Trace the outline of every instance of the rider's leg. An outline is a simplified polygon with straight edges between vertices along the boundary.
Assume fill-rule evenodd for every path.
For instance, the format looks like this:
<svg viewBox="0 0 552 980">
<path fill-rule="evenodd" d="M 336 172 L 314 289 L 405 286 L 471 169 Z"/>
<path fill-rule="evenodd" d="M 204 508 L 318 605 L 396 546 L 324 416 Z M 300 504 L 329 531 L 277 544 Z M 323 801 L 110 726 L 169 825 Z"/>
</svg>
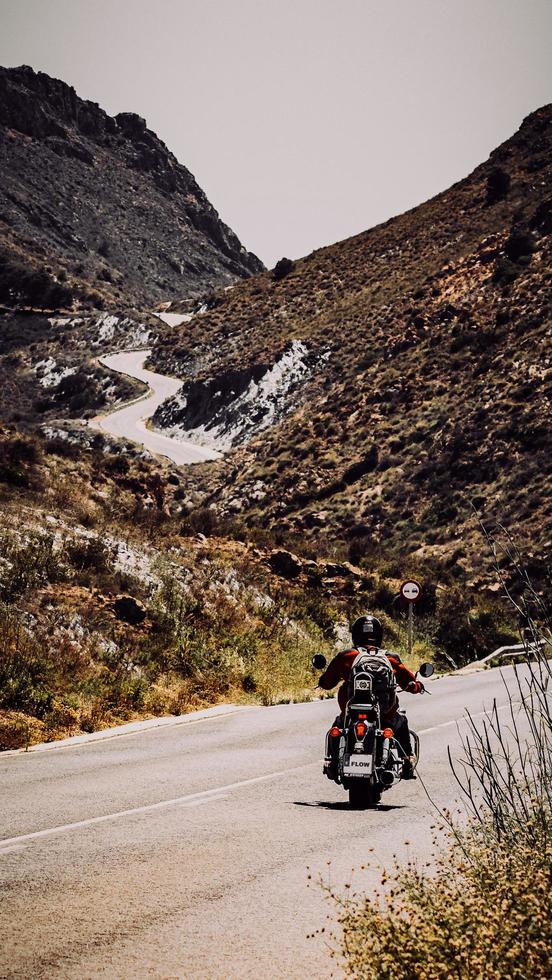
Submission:
<svg viewBox="0 0 552 980">
<path fill-rule="evenodd" d="M 407 717 L 403 712 L 398 711 L 392 724 L 394 731 L 395 737 L 399 743 L 406 757 L 410 757 L 412 754 L 412 745 Z"/>
<path fill-rule="evenodd" d="M 405 757 L 403 768 L 402 778 L 409 779 L 416 778 L 414 773 L 412 757 L 413 757 L 413 751 L 408 722 L 406 715 L 399 711 L 393 721 L 393 725 L 395 736 L 404 753 Z"/>
<path fill-rule="evenodd" d="M 331 779 L 335 779 L 337 775 L 340 735 L 332 735 L 331 732 L 334 727 L 341 730 L 343 722 L 343 718 L 341 714 L 335 719 L 331 729 L 326 733 L 326 745 L 324 765 L 324 773 Z"/>
</svg>

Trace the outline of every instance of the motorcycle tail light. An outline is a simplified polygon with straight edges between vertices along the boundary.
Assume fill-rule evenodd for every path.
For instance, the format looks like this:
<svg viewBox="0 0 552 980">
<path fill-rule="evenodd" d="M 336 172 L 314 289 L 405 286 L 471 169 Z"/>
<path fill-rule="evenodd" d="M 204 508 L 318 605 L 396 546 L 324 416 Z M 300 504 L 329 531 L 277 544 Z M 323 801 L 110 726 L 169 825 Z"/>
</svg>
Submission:
<svg viewBox="0 0 552 980">
<path fill-rule="evenodd" d="M 335 737 L 337 737 L 341 735 L 341 729 L 336 726 L 333 726 L 330 731 L 330 736 Z"/>
<path fill-rule="evenodd" d="M 356 735 L 358 739 L 364 738 L 365 734 L 366 736 L 367 727 L 363 722 L 359 721 L 355 726 Z"/>
<path fill-rule="evenodd" d="M 390 728 L 386 728 L 383 730 L 383 734 L 384 738 L 393 738 L 394 734 L 394 730 Z"/>
<path fill-rule="evenodd" d="M 359 719 L 363 719 L 364 720 L 368 718 L 367 714 L 363 713 L 361 714 L 359 714 L 358 717 Z"/>
</svg>

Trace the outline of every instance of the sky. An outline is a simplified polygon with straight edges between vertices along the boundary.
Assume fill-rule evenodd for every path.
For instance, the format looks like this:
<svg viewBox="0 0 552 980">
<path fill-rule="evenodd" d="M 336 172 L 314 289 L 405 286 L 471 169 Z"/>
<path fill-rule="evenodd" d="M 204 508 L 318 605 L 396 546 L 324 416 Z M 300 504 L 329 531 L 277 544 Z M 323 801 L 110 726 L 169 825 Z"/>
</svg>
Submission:
<svg viewBox="0 0 552 980">
<path fill-rule="evenodd" d="M 525 115 L 552 100 L 552 0 L 0 0 L 0 64 L 8 67 L 25 64 L 71 83 L 81 97 L 97 102 L 111 115 L 125 110 L 139 113 L 194 175 L 221 216 L 270 268 L 282 255 L 295 258 L 370 227 L 420 203 L 464 177 L 517 129 Z"/>
</svg>

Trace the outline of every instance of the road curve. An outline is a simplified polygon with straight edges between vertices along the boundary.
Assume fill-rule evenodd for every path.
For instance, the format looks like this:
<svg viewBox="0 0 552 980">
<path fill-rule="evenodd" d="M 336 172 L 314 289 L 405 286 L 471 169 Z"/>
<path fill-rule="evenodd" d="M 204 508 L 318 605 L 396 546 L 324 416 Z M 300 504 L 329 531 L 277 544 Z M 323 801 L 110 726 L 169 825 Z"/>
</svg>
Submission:
<svg viewBox="0 0 552 980">
<path fill-rule="evenodd" d="M 89 423 L 101 431 L 139 443 L 154 454 L 166 456 L 178 465 L 185 465 L 217 459 L 223 455 L 213 450 L 198 446 L 192 443 L 174 439 L 147 428 L 146 422 L 166 399 L 174 395 L 182 386 L 182 381 L 147 370 L 143 366 L 151 350 L 132 350 L 119 352 L 98 358 L 105 367 L 143 382 L 148 385 L 150 392 L 145 396 L 104 416 L 98 416 Z"/>
<path fill-rule="evenodd" d="M 316 978 L 343 977 L 343 972 L 329 955 L 327 938 L 336 912 L 318 884 L 319 876 L 339 889 L 352 879 L 354 886 L 372 888 L 394 854 L 429 857 L 436 814 L 420 781 L 400 784 L 384 796 L 384 804 L 375 811 L 349 811 L 345 793 L 322 777 L 323 732 L 335 714 L 335 702 L 327 701 L 251 709 L 85 744 L 61 746 L 46 752 L 0 756 L 0 931 L 0 978 L 23 978 L 171 978 Z M 475 716 L 495 698 L 501 711 L 507 700 L 499 670 L 443 678 L 431 684 L 432 696 L 402 698 L 422 739 L 421 773 L 428 792 L 443 805 L 451 806 L 458 795 L 447 762 L 446 745 L 458 752 L 458 723 L 467 705 Z M 310 940 L 307 935 L 322 927 L 326 934 Z"/>
</svg>

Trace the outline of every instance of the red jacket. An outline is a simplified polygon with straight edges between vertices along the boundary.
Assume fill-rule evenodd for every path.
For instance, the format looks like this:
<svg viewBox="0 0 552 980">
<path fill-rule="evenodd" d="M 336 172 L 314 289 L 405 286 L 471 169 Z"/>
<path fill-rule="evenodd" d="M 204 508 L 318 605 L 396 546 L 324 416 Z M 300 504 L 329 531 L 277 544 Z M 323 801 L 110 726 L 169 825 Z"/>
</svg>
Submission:
<svg viewBox="0 0 552 980">
<path fill-rule="evenodd" d="M 355 649 L 350 649 L 339 653 L 331 662 L 319 680 L 319 686 L 325 690 L 330 690 L 343 680 L 337 696 L 340 708 L 344 712 L 347 701 L 347 683 L 354 661 L 358 655 L 359 651 Z M 382 651 L 388 657 L 394 672 L 398 685 L 402 690 L 406 690 L 411 685 L 415 685 L 409 689 L 411 693 L 421 693 L 423 689 L 421 684 L 417 681 L 413 673 L 404 666 L 398 655 L 388 651 Z M 384 720 L 390 720 L 395 715 L 398 705 L 398 698 L 393 706 L 384 715 Z"/>
</svg>

